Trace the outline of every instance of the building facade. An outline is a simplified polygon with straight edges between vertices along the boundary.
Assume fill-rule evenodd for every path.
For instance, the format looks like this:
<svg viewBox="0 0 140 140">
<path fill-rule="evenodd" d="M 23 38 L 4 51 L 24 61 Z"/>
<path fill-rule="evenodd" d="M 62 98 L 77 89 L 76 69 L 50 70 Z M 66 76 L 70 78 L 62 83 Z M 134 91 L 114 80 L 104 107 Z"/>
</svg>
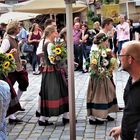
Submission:
<svg viewBox="0 0 140 140">
<path fill-rule="evenodd" d="M 135 21 L 133 22 L 138 22 L 140 19 L 140 1 L 138 0 L 120 0 L 119 5 L 120 9 L 120 13 L 123 14 L 125 14 L 126 15 L 128 19 L 132 19 Z"/>
</svg>

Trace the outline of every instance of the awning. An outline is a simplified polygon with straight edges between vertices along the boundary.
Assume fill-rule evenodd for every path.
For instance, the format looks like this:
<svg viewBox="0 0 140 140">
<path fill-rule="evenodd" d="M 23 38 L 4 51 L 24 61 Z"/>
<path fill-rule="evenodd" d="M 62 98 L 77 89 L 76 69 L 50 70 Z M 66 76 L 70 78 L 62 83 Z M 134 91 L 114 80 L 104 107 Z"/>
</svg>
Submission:
<svg viewBox="0 0 140 140">
<path fill-rule="evenodd" d="M 15 4 L 13 8 L 13 11 L 25 12 L 36 13 L 49 14 L 53 14 L 66 13 L 66 8 L 64 0 L 29 0 L 31 1 L 21 3 L 19 4 Z M 77 2 L 74 4 L 73 5 L 73 13 L 80 12 L 81 12 L 87 9 L 87 6 L 81 3 L 81 4 Z"/>
<path fill-rule="evenodd" d="M 11 20 L 15 20 L 20 21 L 26 20 L 34 18 L 38 15 L 40 14 L 27 13 L 19 12 L 7 12 L 9 13 L 2 14 L 0 17 L 0 23 L 6 23 L 6 24 L 10 22 Z"/>
</svg>

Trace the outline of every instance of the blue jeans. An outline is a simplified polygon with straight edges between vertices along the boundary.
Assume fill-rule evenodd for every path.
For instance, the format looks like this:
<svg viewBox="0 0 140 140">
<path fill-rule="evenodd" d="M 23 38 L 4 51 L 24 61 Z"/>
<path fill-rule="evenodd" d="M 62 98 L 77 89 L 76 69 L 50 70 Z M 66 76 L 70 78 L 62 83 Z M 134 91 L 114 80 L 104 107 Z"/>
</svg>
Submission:
<svg viewBox="0 0 140 140">
<path fill-rule="evenodd" d="M 118 54 L 120 54 L 122 47 L 123 43 L 127 42 L 128 41 L 130 40 L 122 40 L 124 41 L 119 41 L 118 44 Z"/>
<path fill-rule="evenodd" d="M 7 111 L 11 97 L 10 89 L 9 85 L 5 82 L 1 80 L 0 81 L 0 140 L 7 140 L 6 129 L 6 117 L 5 119 Z"/>
</svg>

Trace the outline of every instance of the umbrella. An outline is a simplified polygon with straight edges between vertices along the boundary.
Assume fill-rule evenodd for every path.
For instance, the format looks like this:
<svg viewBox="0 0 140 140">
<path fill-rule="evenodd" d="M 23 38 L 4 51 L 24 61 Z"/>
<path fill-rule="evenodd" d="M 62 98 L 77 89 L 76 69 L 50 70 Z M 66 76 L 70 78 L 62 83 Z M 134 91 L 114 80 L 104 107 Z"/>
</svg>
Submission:
<svg viewBox="0 0 140 140">
<path fill-rule="evenodd" d="M 20 3 L 22 4 L 15 4 L 13 8 L 13 11 L 27 12 L 36 13 L 49 14 L 53 14 L 66 13 L 66 9 L 64 0 L 40 0 L 42 1 L 38 0 L 29 0 L 31 1 Z M 87 10 L 87 6 L 83 4 L 81 4 L 77 2 L 76 4 L 73 4 L 73 11 L 74 13 L 79 12 L 83 12 L 81 11 Z"/>
<path fill-rule="evenodd" d="M 6 23 L 6 25 L 9 21 L 14 20 L 16 20 L 21 21 L 30 19 L 34 18 L 38 15 L 40 14 L 27 13 L 19 12 L 7 12 L 9 13 L 5 13 L 0 16 L 0 23 Z"/>
</svg>

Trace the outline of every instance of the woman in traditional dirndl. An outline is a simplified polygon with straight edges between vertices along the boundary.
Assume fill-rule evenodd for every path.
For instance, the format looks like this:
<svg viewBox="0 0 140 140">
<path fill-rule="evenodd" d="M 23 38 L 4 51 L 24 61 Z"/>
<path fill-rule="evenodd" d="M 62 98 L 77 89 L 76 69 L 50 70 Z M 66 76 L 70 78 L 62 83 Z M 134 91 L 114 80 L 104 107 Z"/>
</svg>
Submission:
<svg viewBox="0 0 140 140">
<path fill-rule="evenodd" d="M 107 47 L 108 45 L 108 38 L 105 33 L 100 33 L 98 34 L 97 34 L 94 40 L 94 44 L 93 44 L 90 55 L 90 71 L 91 73 L 88 86 L 87 95 L 87 113 L 89 117 L 89 122 L 91 125 L 98 124 L 103 124 L 105 120 L 106 121 L 114 121 L 114 118 L 110 117 L 108 114 L 112 112 L 117 112 L 118 110 L 117 100 L 116 97 L 115 86 L 113 80 L 113 75 L 112 73 L 115 67 L 116 63 L 116 62 L 115 58 L 113 58 L 111 50 Z"/>
<path fill-rule="evenodd" d="M 57 28 L 52 25 L 49 26 L 47 26 L 45 30 L 45 35 L 44 40 L 45 44 L 43 48 L 44 53 L 44 57 L 45 65 L 42 74 L 42 78 L 40 95 L 41 99 L 40 116 L 38 123 L 41 127 L 42 126 L 52 125 L 53 123 L 48 122 L 49 117 L 54 116 L 58 116 L 62 114 L 63 114 L 63 116 L 62 120 L 65 125 L 68 121 L 69 123 L 68 113 L 69 109 L 68 108 L 68 86 L 66 77 L 66 73 L 65 68 L 62 67 L 64 66 L 58 63 L 55 63 L 53 58 L 52 57 L 53 53 L 52 46 L 56 45 L 55 44 L 55 38 L 58 37 Z"/>
</svg>

